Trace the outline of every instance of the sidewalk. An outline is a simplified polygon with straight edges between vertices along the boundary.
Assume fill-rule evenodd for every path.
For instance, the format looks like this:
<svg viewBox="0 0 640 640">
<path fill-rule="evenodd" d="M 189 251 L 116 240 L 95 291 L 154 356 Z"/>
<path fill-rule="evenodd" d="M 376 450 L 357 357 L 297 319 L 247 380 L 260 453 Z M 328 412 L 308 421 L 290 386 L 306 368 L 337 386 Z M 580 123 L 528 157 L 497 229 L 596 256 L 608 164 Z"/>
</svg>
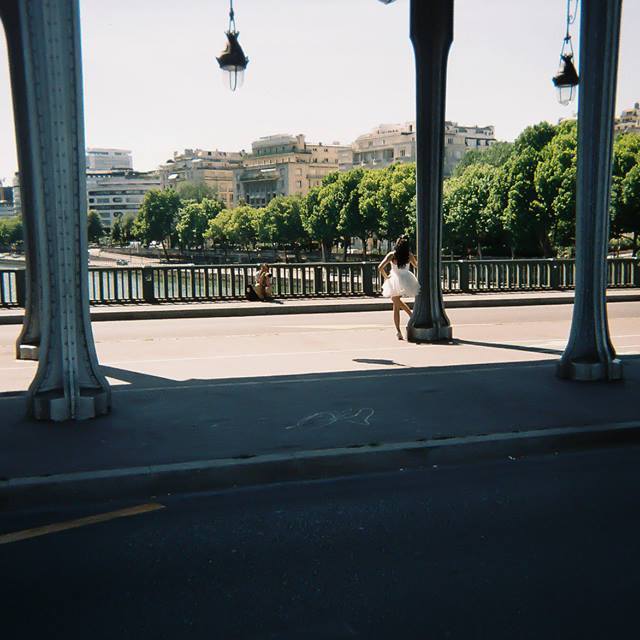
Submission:
<svg viewBox="0 0 640 640">
<path fill-rule="evenodd" d="M 3 423 L 0 435 L 0 509 L 87 499 L 137 497 L 295 479 L 306 479 L 409 467 L 454 463 L 486 457 L 509 457 L 516 461 L 518 456 L 619 441 L 640 441 L 638 399 L 640 392 L 640 357 L 627 356 L 625 360 L 625 380 L 617 383 L 576 383 L 559 380 L 554 375 L 554 363 L 549 361 L 463 366 L 393 369 L 382 363 L 375 371 L 213 380 L 187 380 L 182 382 L 105 366 L 105 374 L 129 383 L 113 388 L 113 413 L 88 423 L 57 425 L 34 422 L 24 417 L 24 395 L 0 395 Z M 464 345 L 451 345 L 452 349 L 471 348 Z"/>
<path fill-rule="evenodd" d="M 233 317 L 246 316 L 375 311 L 391 309 L 391 303 L 382 297 L 352 297 L 332 298 L 328 297 L 309 299 L 284 299 L 269 303 L 241 301 L 194 302 L 190 303 L 167 303 L 155 305 L 139 304 L 91 306 L 91 317 L 93 321 L 141 320 L 172 318 Z M 509 292 L 470 294 L 448 294 L 444 296 L 446 308 L 453 308 L 517 306 L 560 304 L 572 304 L 574 296 L 573 291 L 555 291 L 553 292 Z M 607 298 L 609 302 L 640 301 L 640 289 L 615 289 L 608 292 Z M 23 320 L 23 309 L 0 309 L 0 325 L 21 324 Z"/>
</svg>

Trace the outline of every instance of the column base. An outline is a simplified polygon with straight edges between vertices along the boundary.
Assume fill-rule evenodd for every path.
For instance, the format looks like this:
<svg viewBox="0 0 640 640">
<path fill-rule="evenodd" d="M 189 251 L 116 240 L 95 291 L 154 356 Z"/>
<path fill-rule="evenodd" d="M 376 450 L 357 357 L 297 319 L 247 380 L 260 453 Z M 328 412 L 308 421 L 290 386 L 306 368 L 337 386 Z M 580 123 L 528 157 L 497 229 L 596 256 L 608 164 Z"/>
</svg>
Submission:
<svg viewBox="0 0 640 640">
<path fill-rule="evenodd" d="M 85 420 L 109 413 L 110 407 L 110 395 L 108 391 L 100 390 L 84 390 L 76 400 L 75 412 L 72 416 L 69 402 L 61 392 L 48 392 L 31 396 L 31 409 L 33 417 L 38 420 L 58 422 L 73 420 Z"/>
<path fill-rule="evenodd" d="M 565 360 L 558 361 L 556 367 L 556 375 L 561 378 L 578 381 L 608 381 L 621 380 L 623 377 L 623 368 L 622 363 L 617 357 L 607 362 L 584 362 Z"/>
<path fill-rule="evenodd" d="M 39 357 L 39 346 L 35 345 L 24 344 L 20 344 L 17 349 L 16 359 L 21 360 L 25 360 L 38 361 Z"/>
<path fill-rule="evenodd" d="M 444 341 L 448 341 L 452 340 L 452 329 L 451 325 L 435 327 L 419 327 L 408 325 L 407 328 L 407 339 L 409 342 L 420 343 L 427 343 Z"/>
</svg>

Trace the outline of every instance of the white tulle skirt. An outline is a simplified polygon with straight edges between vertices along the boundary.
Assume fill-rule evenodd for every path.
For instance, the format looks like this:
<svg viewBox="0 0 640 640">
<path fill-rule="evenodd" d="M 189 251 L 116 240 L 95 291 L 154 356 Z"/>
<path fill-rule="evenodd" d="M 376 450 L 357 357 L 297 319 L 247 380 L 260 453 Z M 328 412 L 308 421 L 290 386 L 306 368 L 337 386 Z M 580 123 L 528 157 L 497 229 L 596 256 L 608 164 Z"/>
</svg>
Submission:
<svg viewBox="0 0 640 640">
<path fill-rule="evenodd" d="M 390 275 L 383 284 L 382 293 L 384 297 L 390 298 L 398 296 L 414 298 L 418 293 L 420 288 L 417 278 L 407 269 L 392 269 Z"/>
</svg>

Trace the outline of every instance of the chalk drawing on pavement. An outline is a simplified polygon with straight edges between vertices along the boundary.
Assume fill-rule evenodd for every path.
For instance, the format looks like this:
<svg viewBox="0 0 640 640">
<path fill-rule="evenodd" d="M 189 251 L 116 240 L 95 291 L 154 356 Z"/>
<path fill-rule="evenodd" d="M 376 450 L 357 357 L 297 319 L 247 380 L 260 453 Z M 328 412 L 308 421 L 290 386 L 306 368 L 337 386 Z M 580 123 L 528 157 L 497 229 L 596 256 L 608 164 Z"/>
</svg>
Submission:
<svg viewBox="0 0 640 640">
<path fill-rule="evenodd" d="M 356 409 L 347 409 L 339 412 L 327 411 L 313 413 L 300 419 L 296 423 L 285 428 L 287 430 L 308 427 L 312 428 L 325 427 L 339 423 L 346 423 L 364 426 L 370 426 L 370 421 L 375 413 L 375 409 L 368 407 Z"/>
</svg>

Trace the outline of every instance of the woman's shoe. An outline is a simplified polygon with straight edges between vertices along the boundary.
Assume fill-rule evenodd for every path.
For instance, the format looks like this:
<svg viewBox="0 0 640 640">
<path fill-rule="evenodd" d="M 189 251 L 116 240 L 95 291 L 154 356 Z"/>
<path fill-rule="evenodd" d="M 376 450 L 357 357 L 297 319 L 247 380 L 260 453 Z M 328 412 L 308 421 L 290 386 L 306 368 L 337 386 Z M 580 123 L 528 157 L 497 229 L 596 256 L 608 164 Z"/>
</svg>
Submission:
<svg viewBox="0 0 640 640">
<path fill-rule="evenodd" d="M 397 331 L 396 335 L 398 340 L 404 340 L 403 335 L 401 331 Z"/>
</svg>

